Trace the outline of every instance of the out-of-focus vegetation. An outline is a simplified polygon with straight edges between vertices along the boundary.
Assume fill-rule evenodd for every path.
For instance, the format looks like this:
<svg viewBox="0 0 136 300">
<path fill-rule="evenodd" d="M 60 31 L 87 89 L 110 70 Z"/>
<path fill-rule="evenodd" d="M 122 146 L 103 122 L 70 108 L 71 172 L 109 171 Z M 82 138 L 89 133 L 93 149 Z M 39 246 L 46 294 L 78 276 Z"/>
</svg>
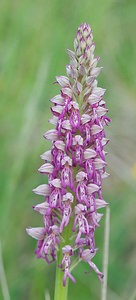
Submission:
<svg viewBox="0 0 136 300">
<path fill-rule="evenodd" d="M 107 136 L 111 141 L 107 147 L 108 155 L 108 166 L 107 170 L 111 175 L 104 184 L 104 197 L 110 203 L 111 213 L 110 251 L 108 290 L 108 300 L 130 300 L 136 287 L 136 165 L 136 77 L 135 73 L 136 53 L 135 31 L 136 27 L 136 0 L 130 0 L 80 0 L 38 0 L 17 0 L 9 1 L 1 0 L 0 7 L 0 120 L 1 143 L 0 148 L 1 171 L 0 176 L 0 236 L 4 264 L 11 300 L 22 300 L 27 299 L 40 300 L 44 299 L 44 292 L 48 288 L 52 300 L 54 289 L 55 265 L 48 266 L 41 260 L 37 260 L 33 254 L 36 245 L 35 241 L 26 235 L 25 226 L 42 226 L 42 218 L 32 210 L 31 206 L 43 200 L 31 193 L 32 188 L 46 181 L 46 177 L 38 174 L 37 169 L 41 163 L 39 155 L 51 146 L 42 137 L 43 133 L 50 127 L 48 120 L 51 115 L 49 99 L 58 92 L 58 87 L 52 84 L 55 80 L 55 75 L 65 75 L 65 65 L 69 62 L 66 53 L 66 48 L 73 49 L 73 41 L 78 25 L 83 22 L 87 22 L 92 26 L 96 48 L 96 55 L 100 55 L 101 59 L 100 63 L 104 68 L 99 78 L 99 85 L 107 89 L 105 98 L 112 122 L 107 130 Z M 77 284 L 70 283 L 69 299 L 87 300 L 92 299 L 96 300 L 100 299 L 100 284 L 94 272 L 85 274 L 89 267 L 82 263 L 75 269 L 74 274 L 77 280 Z M 99 250 L 94 261 L 102 269 L 104 217 L 97 231 L 96 243 Z M 0 299 L 4 298 L 0 287 Z"/>
</svg>

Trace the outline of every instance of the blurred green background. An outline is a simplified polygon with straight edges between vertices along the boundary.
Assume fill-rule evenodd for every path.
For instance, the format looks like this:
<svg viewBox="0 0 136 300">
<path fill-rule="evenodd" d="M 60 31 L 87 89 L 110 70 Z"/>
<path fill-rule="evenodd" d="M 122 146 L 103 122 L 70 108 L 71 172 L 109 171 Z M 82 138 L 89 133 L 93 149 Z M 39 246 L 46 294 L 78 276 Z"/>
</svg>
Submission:
<svg viewBox="0 0 136 300">
<path fill-rule="evenodd" d="M 51 147 L 42 137 L 43 133 L 50 127 L 48 120 L 51 116 L 49 99 L 59 92 L 58 86 L 52 84 L 55 80 L 55 75 L 66 75 L 65 66 L 68 62 L 68 57 L 66 53 L 66 48 L 73 50 L 73 42 L 78 25 L 83 22 L 87 22 L 92 26 L 96 48 L 96 54 L 101 56 L 100 63 L 104 68 L 99 78 L 99 85 L 107 89 L 105 98 L 112 122 L 106 130 L 110 143 L 107 147 L 108 155 L 108 166 L 107 170 L 111 175 L 104 184 L 104 197 L 110 203 L 111 211 L 110 250 L 108 289 L 108 300 L 119 300 L 136 299 L 133 295 L 136 285 L 136 136 L 136 71 L 136 37 L 135 33 L 136 27 L 136 0 L 126 0 L 68 0 L 19 0 L 7 1 L 1 0 L 0 5 L 0 110 L 0 130 L 1 134 L 0 155 L 1 166 L 0 171 L 0 237 L 2 248 L 2 257 L 6 274 L 11 300 L 22 300 L 27 299 L 40 300 L 45 299 L 44 292 L 48 289 L 52 300 L 54 291 L 55 265 L 47 266 L 43 260 L 37 260 L 34 255 L 36 241 L 28 237 L 25 232 L 25 226 L 42 226 L 42 218 L 32 210 L 32 205 L 41 202 L 42 198 L 32 194 L 31 190 L 39 184 L 44 183 L 45 178 L 36 171 L 41 163 L 39 155 Z M 82 262 L 73 272 L 77 280 L 77 284 L 70 283 L 69 294 L 69 299 L 100 300 L 100 284 L 95 273 L 84 274 L 89 268 Z M 94 260 L 102 270 L 104 222 L 104 217 L 96 235 L 96 243 L 99 250 Z M 0 285 L 0 299 L 4 299 L 2 293 Z"/>
</svg>

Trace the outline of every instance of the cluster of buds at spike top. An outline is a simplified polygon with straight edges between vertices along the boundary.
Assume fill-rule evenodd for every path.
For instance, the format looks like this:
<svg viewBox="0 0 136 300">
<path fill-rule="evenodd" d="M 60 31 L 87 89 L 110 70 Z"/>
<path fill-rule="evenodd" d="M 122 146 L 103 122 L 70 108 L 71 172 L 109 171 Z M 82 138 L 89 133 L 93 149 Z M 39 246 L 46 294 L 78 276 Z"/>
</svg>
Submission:
<svg viewBox="0 0 136 300">
<path fill-rule="evenodd" d="M 104 147 L 108 142 L 105 135 L 104 127 L 111 120 L 105 115 L 107 111 L 103 97 L 106 90 L 97 86 L 97 78 L 102 68 L 97 66 L 99 58 L 94 56 L 95 45 L 93 41 L 92 31 L 89 25 L 85 23 L 79 26 L 74 43 L 74 52 L 68 49 L 68 54 L 70 58 L 70 64 L 66 66 L 67 77 L 63 76 L 57 76 L 56 81 L 61 87 L 60 94 L 51 99 L 54 106 L 51 109 L 53 117 L 49 120 L 51 124 L 55 125 L 55 129 L 49 130 L 43 136 L 52 142 L 52 149 L 42 154 L 41 157 L 45 163 L 39 168 L 39 172 L 48 175 L 48 184 L 41 185 L 34 189 L 34 193 L 45 196 L 44 202 L 34 207 L 34 209 L 43 215 L 44 226 L 39 228 L 28 228 L 26 232 L 38 241 L 36 252 L 38 258 L 42 257 L 49 263 L 56 260 L 58 251 L 61 251 L 62 259 L 58 267 L 64 272 L 63 283 L 65 287 L 67 276 L 74 282 L 76 281 L 70 272 L 71 268 L 71 262 L 75 257 L 88 263 L 90 267 L 94 269 L 101 281 L 103 277 L 103 275 L 92 261 L 97 250 L 95 247 L 95 229 L 99 226 L 99 222 L 103 214 L 97 212 L 108 204 L 102 197 L 102 179 L 108 176 L 105 170 L 106 164 Z"/>
</svg>

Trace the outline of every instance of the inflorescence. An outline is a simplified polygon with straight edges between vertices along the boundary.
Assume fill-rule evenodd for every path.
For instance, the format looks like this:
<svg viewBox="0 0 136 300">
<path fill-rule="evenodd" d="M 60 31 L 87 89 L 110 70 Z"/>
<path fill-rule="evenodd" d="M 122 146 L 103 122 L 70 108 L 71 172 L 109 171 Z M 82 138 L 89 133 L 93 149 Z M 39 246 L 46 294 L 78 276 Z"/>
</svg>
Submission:
<svg viewBox="0 0 136 300">
<path fill-rule="evenodd" d="M 60 94 L 51 99 L 53 106 L 51 109 L 53 116 L 49 121 L 51 124 L 55 125 L 55 129 L 48 130 L 43 136 L 52 142 L 52 148 L 41 155 L 45 163 L 39 168 L 39 172 L 48 176 L 48 184 L 43 184 L 32 190 L 37 194 L 44 196 L 45 201 L 33 207 L 33 209 L 43 215 L 43 227 L 33 228 L 28 228 L 27 233 L 38 241 L 36 252 L 37 258 L 44 258 L 49 264 L 57 259 L 58 253 L 61 253 L 61 261 L 58 266 L 64 272 L 63 283 L 65 287 L 67 276 L 75 283 L 75 278 L 71 275 L 72 264 L 75 258 L 87 262 L 91 268 L 95 270 L 100 280 L 102 280 L 103 275 L 92 261 L 92 259 L 95 255 L 97 250 L 95 247 L 95 231 L 103 215 L 97 211 L 106 206 L 107 202 L 103 199 L 102 192 L 102 179 L 108 177 L 109 174 L 105 171 L 106 164 L 104 146 L 108 143 L 103 126 L 108 124 L 110 120 L 106 115 L 107 111 L 103 97 L 105 89 L 98 87 L 96 79 L 102 68 L 97 66 L 100 57 L 94 57 L 95 46 L 93 39 L 92 31 L 89 25 L 85 23 L 79 26 L 76 37 L 74 41 L 74 51 L 67 50 L 70 60 L 70 64 L 66 66 L 67 77 L 63 76 L 57 76 L 56 81 L 61 87 Z"/>
</svg>

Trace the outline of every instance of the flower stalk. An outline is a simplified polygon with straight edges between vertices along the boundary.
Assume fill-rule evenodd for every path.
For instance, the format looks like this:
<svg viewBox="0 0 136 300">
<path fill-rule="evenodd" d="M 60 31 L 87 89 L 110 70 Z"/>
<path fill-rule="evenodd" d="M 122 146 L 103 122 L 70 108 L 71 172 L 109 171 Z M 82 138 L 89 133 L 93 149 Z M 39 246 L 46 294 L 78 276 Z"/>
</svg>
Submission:
<svg viewBox="0 0 136 300">
<path fill-rule="evenodd" d="M 38 240 L 36 254 L 38 258 L 43 258 L 48 264 L 57 260 L 56 271 L 55 300 L 67 299 L 68 280 L 71 279 L 75 284 L 76 280 L 71 273 L 74 265 L 81 261 L 88 263 L 89 267 L 95 271 L 101 282 L 103 278 L 103 274 L 93 262 L 92 260 L 97 251 L 95 244 L 95 232 L 98 227 L 103 214 L 99 213 L 99 209 L 106 207 L 108 203 L 103 199 L 102 190 L 102 180 L 110 175 L 106 171 L 106 164 L 104 146 L 108 143 L 104 129 L 104 126 L 109 124 L 110 120 L 106 115 L 107 111 L 103 97 L 106 89 L 98 87 L 97 77 L 101 71 L 101 67 L 96 67 L 100 58 L 94 56 L 95 45 L 93 41 L 92 31 L 89 25 L 85 23 L 79 26 L 76 37 L 74 41 L 74 51 L 67 50 L 70 60 L 70 64 L 66 66 L 67 76 L 56 76 L 56 82 L 61 86 L 60 94 L 51 99 L 52 106 L 51 109 L 53 117 L 48 121 L 55 126 L 55 129 L 48 130 L 43 137 L 52 142 L 52 148 L 41 155 L 45 163 L 39 168 L 39 172 L 48 177 L 48 184 L 43 184 L 34 189 L 34 193 L 44 196 L 44 202 L 34 206 L 34 210 L 40 213 L 43 217 L 43 227 L 35 228 L 28 228 L 27 233 Z"/>
<path fill-rule="evenodd" d="M 68 298 L 68 287 L 69 281 L 68 279 L 65 288 L 62 284 L 63 278 L 63 274 L 60 268 L 56 267 L 56 278 L 55 285 L 54 300 L 67 300 Z M 62 257 L 61 250 L 58 254 L 57 265 L 60 265 L 61 261 L 62 261 Z"/>
</svg>

